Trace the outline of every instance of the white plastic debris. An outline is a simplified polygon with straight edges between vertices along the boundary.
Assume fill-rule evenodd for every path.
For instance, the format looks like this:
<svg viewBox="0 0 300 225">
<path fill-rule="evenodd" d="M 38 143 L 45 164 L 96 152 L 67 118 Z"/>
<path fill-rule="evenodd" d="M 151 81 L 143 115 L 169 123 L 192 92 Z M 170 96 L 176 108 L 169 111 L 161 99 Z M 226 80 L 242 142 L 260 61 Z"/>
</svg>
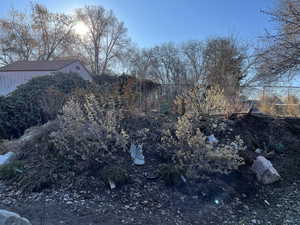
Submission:
<svg viewBox="0 0 300 225">
<path fill-rule="evenodd" d="M 258 181 L 259 181 L 264 184 L 270 184 L 275 182 L 279 180 L 280 178 L 280 176 L 276 169 L 273 166 L 271 162 L 264 157 L 262 156 L 258 156 L 254 162 L 251 168 L 252 171 L 256 174 Z"/>
<path fill-rule="evenodd" d="M 260 154 L 264 151 L 262 149 L 258 148 L 255 150 L 256 153 Z"/>
<path fill-rule="evenodd" d="M 264 203 L 269 206 L 270 206 L 270 203 L 266 200 L 264 200 Z"/>
<path fill-rule="evenodd" d="M 2 209 L 0 209 L 0 224 L 3 225 L 31 225 L 31 224 L 28 219 L 24 218 L 17 214 L 13 212 Z"/>
<path fill-rule="evenodd" d="M 185 179 L 184 175 L 180 175 L 181 180 L 185 183 L 187 182 L 186 177 Z"/>
<path fill-rule="evenodd" d="M 115 182 L 109 179 L 108 181 L 109 183 L 110 189 L 112 190 L 116 188 L 116 186 Z"/>
<path fill-rule="evenodd" d="M 212 135 L 208 136 L 208 142 L 211 144 L 217 144 L 219 142 L 215 136 L 214 135 L 213 133 Z"/>
<path fill-rule="evenodd" d="M 3 155 L 0 155 L 0 166 L 3 165 L 10 163 L 14 158 L 16 154 L 13 152 L 8 152 Z"/>
<path fill-rule="evenodd" d="M 135 165 L 144 165 L 145 163 L 145 161 L 143 153 L 142 146 L 140 145 L 131 144 L 130 150 L 130 154 L 133 161 Z"/>
</svg>

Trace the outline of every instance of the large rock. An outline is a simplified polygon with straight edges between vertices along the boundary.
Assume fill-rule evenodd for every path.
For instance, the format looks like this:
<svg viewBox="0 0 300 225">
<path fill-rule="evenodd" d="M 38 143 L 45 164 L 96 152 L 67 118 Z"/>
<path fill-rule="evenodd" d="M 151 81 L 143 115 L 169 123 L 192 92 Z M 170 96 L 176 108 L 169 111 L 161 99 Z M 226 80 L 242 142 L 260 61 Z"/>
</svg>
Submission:
<svg viewBox="0 0 300 225">
<path fill-rule="evenodd" d="M 259 155 L 253 163 L 251 168 L 254 173 L 255 171 L 258 181 L 259 181 L 264 184 L 270 184 L 275 182 L 279 180 L 280 178 L 280 176 L 276 169 L 273 166 L 271 162 L 264 157 Z"/>
<path fill-rule="evenodd" d="M 0 208 L 0 225 L 31 225 L 31 223 L 25 218 L 24 218 L 17 214 L 6 210 L 1 210 Z"/>
</svg>

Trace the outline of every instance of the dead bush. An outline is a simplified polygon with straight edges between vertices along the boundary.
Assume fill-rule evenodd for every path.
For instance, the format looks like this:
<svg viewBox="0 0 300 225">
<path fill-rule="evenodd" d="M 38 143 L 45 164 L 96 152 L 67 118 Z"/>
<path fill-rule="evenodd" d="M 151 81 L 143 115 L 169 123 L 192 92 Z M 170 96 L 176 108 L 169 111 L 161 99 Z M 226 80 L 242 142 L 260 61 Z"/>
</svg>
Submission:
<svg viewBox="0 0 300 225">
<path fill-rule="evenodd" d="M 230 97 L 228 100 L 226 107 L 225 114 L 228 119 L 232 114 L 237 113 L 241 113 L 246 112 L 250 109 L 250 105 L 246 103 L 243 102 L 241 97 L 237 96 L 233 97 Z"/>
<path fill-rule="evenodd" d="M 259 102 L 258 107 L 260 111 L 266 114 L 274 116 L 279 116 L 284 114 L 283 110 L 279 105 L 281 102 L 280 98 L 276 96 L 272 96 L 264 95 L 266 96 L 262 96 L 259 98 Z"/>
<path fill-rule="evenodd" d="M 243 163 L 243 159 L 239 156 L 238 152 L 244 149 L 243 141 L 238 136 L 235 142 L 228 145 L 214 145 L 208 142 L 207 137 L 201 132 L 199 128 L 193 128 L 194 121 L 186 116 L 183 116 L 178 119 L 176 126 L 175 135 L 169 130 L 165 131 L 161 141 L 166 151 L 173 151 L 173 162 L 178 165 L 185 171 L 187 176 L 192 177 L 198 177 L 203 172 L 211 172 L 224 173 L 226 174 L 233 170 L 237 169 Z"/>
<path fill-rule="evenodd" d="M 98 101 L 92 93 L 79 98 L 76 96 L 72 96 L 63 107 L 62 114 L 58 117 L 60 129 L 59 130 L 51 134 L 51 141 L 56 149 L 66 157 L 75 162 L 82 161 L 88 162 L 84 166 L 83 170 L 92 165 L 98 162 L 99 168 L 106 164 L 113 163 L 114 159 L 113 155 L 126 148 L 127 141 L 123 132 L 119 130 L 119 118 L 121 117 L 120 112 L 111 110 L 104 109 L 104 104 Z"/>
<path fill-rule="evenodd" d="M 199 85 L 195 87 L 179 96 L 177 96 L 174 103 L 182 114 L 188 112 L 198 116 L 204 116 L 216 114 L 225 114 L 225 112 L 228 107 L 228 102 L 226 97 L 225 97 L 223 89 L 217 87 L 213 87 L 205 90 L 202 86 Z"/>
<path fill-rule="evenodd" d="M 177 184 L 180 183 L 181 179 L 181 176 L 186 173 L 185 172 L 180 166 L 172 164 L 162 164 L 159 168 L 159 173 L 161 177 L 164 181 L 166 185 L 172 186 Z"/>
<path fill-rule="evenodd" d="M 110 180 L 111 181 L 115 182 L 116 185 L 120 186 L 125 184 L 129 182 L 129 177 L 128 172 L 124 169 L 120 167 L 114 166 L 107 166 L 103 168 L 101 172 L 101 176 L 105 183 L 109 184 Z"/>
<path fill-rule="evenodd" d="M 285 113 L 287 116 L 296 117 L 300 116 L 300 108 L 299 99 L 295 96 L 286 96 L 283 101 L 285 105 Z"/>
</svg>

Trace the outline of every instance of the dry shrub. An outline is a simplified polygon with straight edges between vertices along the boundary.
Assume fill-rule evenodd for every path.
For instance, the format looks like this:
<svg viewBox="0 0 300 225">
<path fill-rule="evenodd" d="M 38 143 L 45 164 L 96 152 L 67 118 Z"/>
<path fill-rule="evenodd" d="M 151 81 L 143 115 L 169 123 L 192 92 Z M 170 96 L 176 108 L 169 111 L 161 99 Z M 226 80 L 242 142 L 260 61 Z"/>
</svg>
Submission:
<svg viewBox="0 0 300 225">
<path fill-rule="evenodd" d="M 262 96 L 259 98 L 259 102 L 258 107 L 260 111 L 266 114 L 274 116 L 279 116 L 284 114 L 283 109 L 278 105 L 281 101 L 279 97 L 275 96 L 271 96 L 265 95 L 266 96 Z"/>
<path fill-rule="evenodd" d="M 106 105 L 96 99 L 95 95 L 91 94 L 88 94 L 84 96 L 72 96 L 63 107 L 62 114 L 58 117 L 60 129 L 58 131 L 51 134 L 51 141 L 55 148 L 59 150 L 61 154 L 73 161 L 78 162 L 82 161 L 86 163 L 83 169 L 87 169 L 92 165 L 98 164 L 99 167 L 108 164 L 114 160 L 114 154 L 125 149 L 127 142 L 125 134 L 121 131 L 119 133 L 119 118 L 121 117 L 119 112 L 105 109 Z"/>
<path fill-rule="evenodd" d="M 228 118 L 229 116 L 235 113 L 239 113 L 246 112 L 249 110 L 250 106 L 249 104 L 242 102 L 242 100 L 241 98 L 236 96 L 237 97 L 231 97 L 228 101 L 225 112 L 225 114 Z"/>
<path fill-rule="evenodd" d="M 106 100 L 87 91 L 79 90 L 68 98 L 62 109 L 61 113 L 53 123 L 49 122 L 43 126 L 34 128 L 30 133 L 25 132 L 24 136 L 16 141 L 15 145 L 19 146 L 20 150 L 18 155 L 18 159 L 24 162 L 24 172 L 19 175 L 16 179 L 11 180 L 18 189 L 22 191 L 38 191 L 55 186 L 69 187 L 72 185 L 77 188 L 84 188 L 95 182 L 97 185 L 101 183 L 101 170 L 108 166 L 121 164 L 125 159 L 124 154 L 128 155 L 123 151 L 126 147 L 127 141 L 127 135 L 119 128 L 119 121 L 122 116 L 121 112 L 110 109 L 111 105 L 110 100 Z M 96 177 L 100 179 L 86 179 L 91 177 Z"/>
<path fill-rule="evenodd" d="M 300 108 L 299 99 L 295 96 L 289 96 L 285 97 L 283 101 L 285 105 L 285 114 L 289 116 L 296 117 L 298 117 L 300 114 Z"/>
<path fill-rule="evenodd" d="M 58 90 L 51 88 L 47 88 L 44 93 L 42 93 L 39 97 L 38 102 L 43 112 L 43 120 L 47 121 L 55 119 L 55 118 L 62 107 L 64 103 L 65 99 L 65 94 Z"/>
<path fill-rule="evenodd" d="M 186 112 L 190 112 L 194 115 L 201 116 L 205 116 L 217 114 L 225 114 L 229 103 L 227 99 L 224 94 L 224 90 L 218 87 L 213 87 L 205 90 L 200 84 L 186 92 L 181 95 L 176 97 L 174 104 L 176 105 L 178 110 L 182 115 Z"/>
<path fill-rule="evenodd" d="M 186 116 L 183 116 L 178 119 L 176 126 L 175 136 L 171 134 L 170 130 L 166 131 L 162 138 L 162 142 L 166 150 L 171 149 L 175 150 L 175 153 L 173 157 L 174 162 L 180 166 L 185 172 L 186 170 L 188 176 L 193 177 L 199 176 L 200 172 L 211 172 L 224 173 L 226 174 L 233 170 L 237 169 L 239 165 L 243 164 L 243 159 L 239 156 L 238 151 L 245 149 L 242 140 L 237 136 L 237 140 L 229 145 L 219 145 L 215 146 L 207 141 L 207 137 L 201 132 L 199 128 L 193 129 L 193 121 Z"/>
</svg>

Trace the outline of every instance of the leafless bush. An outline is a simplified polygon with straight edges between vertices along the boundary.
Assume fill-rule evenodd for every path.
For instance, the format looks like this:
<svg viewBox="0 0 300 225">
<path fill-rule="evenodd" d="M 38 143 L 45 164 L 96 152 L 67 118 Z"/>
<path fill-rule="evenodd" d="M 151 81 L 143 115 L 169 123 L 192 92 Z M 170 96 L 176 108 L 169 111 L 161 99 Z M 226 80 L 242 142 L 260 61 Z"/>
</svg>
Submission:
<svg viewBox="0 0 300 225">
<path fill-rule="evenodd" d="M 295 96 L 286 96 L 283 101 L 285 105 L 285 114 L 289 116 L 296 117 L 300 116 L 300 108 L 299 99 Z"/>
<path fill-rule="evenodd" d="M 51 134 L 51 140 L 55 147 L 55 148 L 60 150 L 62 154 L 69 156 L 73 160 L 93 161 L 101 164 L 113 160 L 113 155 L 116 153 L 125 149 L 127 143 L 126 134 L 122 131 L 119 132 L 118 122 L 118 118 L 120 118 L 119 112 L 111 110 L 111 111 L 104 110 L 103 105 L 96 98 L 94 94 L 89 94 L 80 99 L 75 96 L 72 96 L 63 107 L 63 111 L 62 115 L 58 117 L 60 128 L 58 131 Z"/>
<path fill-rule="evenodd" d="M 279 107 L 278 103 L 282 102 L 281 101 L 279 97 L 275 96 L 270 96 L 264 95 L 266 96 L 262 96 L 259 98 L 259 102 L 258 107 L 260 111 L 266 114 L 274 116 L 278 116 L 283 115 L 283 111 L 282 108 Z"/>
<path fill-rule="evenodd" d="M 182 115 L 188 112 L 194 115 L 203 116 L 219 114 L 223 114 L 227 117 L 234 113 L 238 113 L 246 111 L 250 107 L 242 102 L 239 96 L 231 97 L 226 97 L 224 94 L 224 90 L 218 87 L 214 87 L 204 90 L 203 86 L 198 86 L 181 95 L 176 98 L 174 103 L 176 107 L 178 112 Z"/>
<path fill-rule="evenodd" d="M 250 106 L 249 104 L 242 102 L 241 97 L 237 96 L 233 97 L 231 97 L 229 98 L 226 106 L 225 114 L 228 118 L 231 115 L 235 113 L 239 113 L 246 112 L 249 110 Z"/>
<path fill-rule="evenodd" d="M 173 160 L 182 167 L 186 171 L 188 176 L 197 177 L 201 171 L 224 173 L 228 173 L 233 170 L 243 163 L 243 159 L 238 154 L 239 151 L 244 149 L 242 140 L 237 136 L 237 140 L 229 145 L 219 145 L 215 146 L 207 141 L 207 137 L 201 132 L 199 128 L 194 129 L 190 120 L 187 116 L 183 116 L 178 119 L 176 126 L 175 136 L 168 130 L 162 138 L 162 142 L 166 149 L 175 149 L 175 153 Z"/>
<path fill-rule="evenodd" d="M 228 104 L 228 102 L 224 94 L 224 93 L 223 89 L 217 87 L 213 87 L 206 90 L 200 85 L 199 85 L 194 88 L 193 88 L 188 91 L 177 97 L 175 101 L 175 105 L 178 105 L 178 107 L 184 107 L 183 111 L 186 112 L 188 111 L 193 114 L 196 115 L 200 116 L 205 115 L 211 115 L 225 112 Z"/>
</svg>

